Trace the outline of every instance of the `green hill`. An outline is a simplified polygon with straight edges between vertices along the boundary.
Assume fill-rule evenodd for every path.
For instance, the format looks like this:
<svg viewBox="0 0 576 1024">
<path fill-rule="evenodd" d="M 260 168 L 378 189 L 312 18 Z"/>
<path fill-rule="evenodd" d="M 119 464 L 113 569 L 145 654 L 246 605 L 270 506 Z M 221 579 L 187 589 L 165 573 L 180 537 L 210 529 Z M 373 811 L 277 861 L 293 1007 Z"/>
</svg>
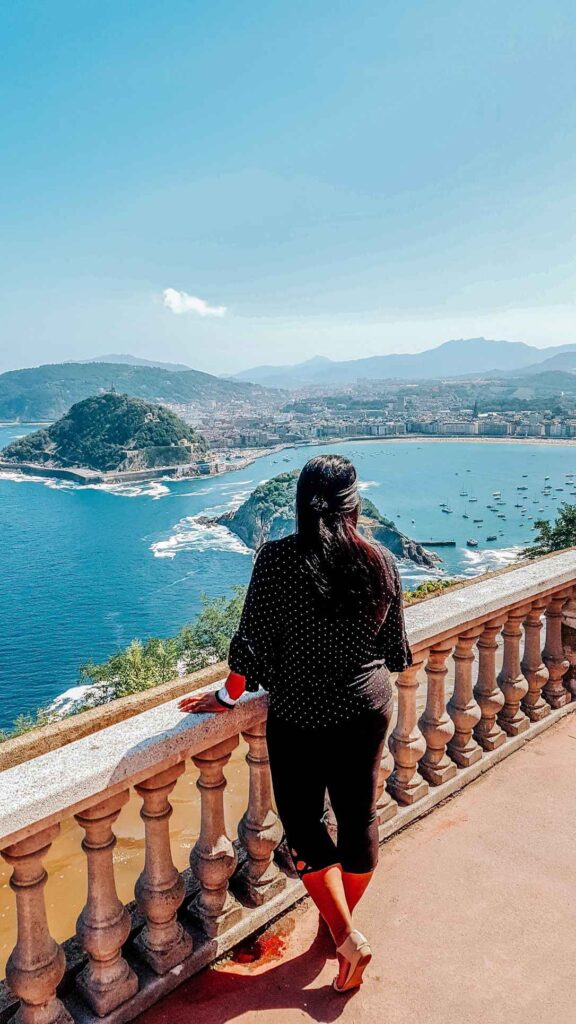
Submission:
<svg viewBox="0 0 576 1024">
<path fill-rule="evenodd" d="M 278 539 L 294 532 L 295 526 L 295 504 L 298 469 L 278 475 L 258 486 L 249 497 L 236 511 L 222 514 L 217 521 L 239 536 L 247 546 L 257 550 L 265 541 Z M 359 522 L 362 531 L 387 548 L 399 558 L 407 558 L 417 564 L 434 568 L 439 558 L 399 531 L 393 522 L 385 518 L 371 501 L 362 498 L 362 510 Z"/>
<path fill-rule="evenodd" d="M 110 363 L 62 363 L 0 373 L 0 420 L 28 422 L 55 420 L 66 413 L 70 406 L 90 396 L 109 391 L 112 385 L 117 391 L 152 402 L 175 404 L 194 403 L 200 407 L 207 406 L 209 402 L 267 401 L 270 393 L 258 385 L 224 379 L 195 370 L 172 371 L 156 367 Z"/>
<path fill-rule="evenodd" d="M 186 464 L 204 454 L 207 446 L 204 438 L 175 415 L 164 407 L 116 393 L 109 393 L 91 397 L 73 405 L 67 414 L 49 427 L 26 436 L 6 447 L 1 454 L 1 458 L 15 463 L 31 463 L 51 468 L 79 467 L 96 471 L 133 470 Z"/>
</svg>

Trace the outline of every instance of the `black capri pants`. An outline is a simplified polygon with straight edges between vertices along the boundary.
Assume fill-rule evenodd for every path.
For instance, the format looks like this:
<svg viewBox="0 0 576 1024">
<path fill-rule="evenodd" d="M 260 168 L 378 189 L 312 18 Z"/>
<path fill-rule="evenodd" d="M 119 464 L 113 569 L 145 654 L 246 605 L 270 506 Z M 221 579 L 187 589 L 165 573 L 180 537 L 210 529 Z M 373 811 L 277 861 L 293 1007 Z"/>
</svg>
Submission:
<svg viewBox="0 0 576 1024">
<path fill-rule="evenodd" d="M 393 701 L 383 709 L 369 709 L 345 723 L 314 730 L 306 730 L 281 721 L 269 713 L 267 723 L 267 738 L 272 780 L 276 804 L 295 869 L 301 876 L 339 863 L 345 872 L 362 873 L 373 871 L 378 861 L 378 827 L 376 811 L 376 789 L 382 752 L 392 713 Z M 337 823 L 337 843 L 332 839 L 323 820 L 327 791 Z"/>
</svg>

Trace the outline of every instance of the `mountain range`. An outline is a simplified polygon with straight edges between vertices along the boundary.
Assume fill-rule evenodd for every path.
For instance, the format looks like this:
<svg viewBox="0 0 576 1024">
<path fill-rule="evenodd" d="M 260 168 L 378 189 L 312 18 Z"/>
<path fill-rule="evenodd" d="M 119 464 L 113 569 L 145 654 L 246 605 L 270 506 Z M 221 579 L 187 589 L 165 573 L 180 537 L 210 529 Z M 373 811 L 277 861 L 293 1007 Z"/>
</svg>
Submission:
<svg viewBox="0 0 576 1024">
<path fill-rule="evenodd" d="M 94 362 L 84 363 L 68 362 L 6 372 L 0 375 L 0 420 L 33 422 L 54 420 L 65 414 L 72 405 L 86 398 L 114 390 L 155 403 L 182 404 L 194 403 L 201 409 L 214 401 L 234 403 L 240 401 L 249 401 L 256 405 L 260 400 L 269 402 L 270 393 L 260 386 L 245 382 L 225 379 L 195 370 L 178 371 L 149 366 Z"/>
<path fill-rule="evenodd" d="M 497 376 L 511 374 L 545 372 L 549 370 L 576 370 L 576 344 L 558 346 L 542 349 L 519 342 L 475 338 L 448 341 L 437 347 L 413 354 L 392 354 L 337 362 L 320 356 L 299 364 L 284 366 L 259 366 L 235 374 L 233 379 L 258 383 L 268 387 L 282 387 L 341 385 L 353 384 L 359 380 L 452 378 L 473 375 Z"/>
</svg>

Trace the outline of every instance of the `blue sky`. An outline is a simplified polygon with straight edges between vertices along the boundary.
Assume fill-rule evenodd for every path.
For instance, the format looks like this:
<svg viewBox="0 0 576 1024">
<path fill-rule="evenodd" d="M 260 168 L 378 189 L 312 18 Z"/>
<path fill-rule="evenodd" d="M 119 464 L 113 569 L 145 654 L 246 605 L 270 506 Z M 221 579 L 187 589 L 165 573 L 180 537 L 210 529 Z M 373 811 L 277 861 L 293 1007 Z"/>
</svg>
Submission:
<svg viewBox="0 0 576 1024">
<path fill-rule="evenodd" d="M 224 3 L 189 0 L 21 0 L 0 7 L 0 78 L 1 128 L 0 369 L 117 351 L 176 361 L 218 373 L 262 363 L 293 362 L 319 354 L 342 358 L 427 348 L 449 338 L 483 335 L 544 345 L 576 341 L 576 17 L 572 0 L 410 0 Z"/>
</svg>

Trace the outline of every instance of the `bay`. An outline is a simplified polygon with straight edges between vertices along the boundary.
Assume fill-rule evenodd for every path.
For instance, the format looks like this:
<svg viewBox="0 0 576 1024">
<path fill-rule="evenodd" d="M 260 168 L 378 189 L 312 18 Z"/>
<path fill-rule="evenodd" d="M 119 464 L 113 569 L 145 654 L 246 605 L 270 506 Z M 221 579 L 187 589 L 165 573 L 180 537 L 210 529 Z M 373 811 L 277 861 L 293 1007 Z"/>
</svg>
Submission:
<svg viewBox="0 0 576 1024">
<path fill-rule="evenodd" d="M 212 596 L 229 593 L 232 586 L 249 580 L 253 554 L 224 528 L 201 526 L 196 517 L 236 507 L 262 480 L 302 464 L 320 451 L 339 451 L 355 460 L 364 493 L 406 533 L 418 540 L 455 539 L 457 547 L 440 549 L 442 572 L 470 577 L 511 562 L 531 537 L 531 517 L 553 518 L 561 500 L 575 501 L 565 474 L 576 471 L 576 448 L 565 444 L 404 441 L 340 442 L 336 445 L 299 447 L 260 459 L 247 469 L 215 478 L 103 488 L 85 488 L 0 474 L 0 726 L 7 726 L 17 714 L 45 705 L 77 682 L 79 665 L 87 659 L 102 660 L 137 637 L 169 636 L 194 617 L 201 605 L 201 594 Z M 408 587 L 430 574 L 407 562 L 400 569 Z M 0 426 L 0 447 L 32 428 Z M 505 521 L 487 509 L 496 490 L 503 492 Z M 546 498 L 541 492 L 547 475 L 553 488 L 563 487 Z M 478 538 L 478 549 L 465 546 L 469 537 Z M 487 543 L 486 536 L 502 531 L 496 542 Z M 441 501 L 452 507 L 453 513 L 442 513 Z"/>
</svg>

